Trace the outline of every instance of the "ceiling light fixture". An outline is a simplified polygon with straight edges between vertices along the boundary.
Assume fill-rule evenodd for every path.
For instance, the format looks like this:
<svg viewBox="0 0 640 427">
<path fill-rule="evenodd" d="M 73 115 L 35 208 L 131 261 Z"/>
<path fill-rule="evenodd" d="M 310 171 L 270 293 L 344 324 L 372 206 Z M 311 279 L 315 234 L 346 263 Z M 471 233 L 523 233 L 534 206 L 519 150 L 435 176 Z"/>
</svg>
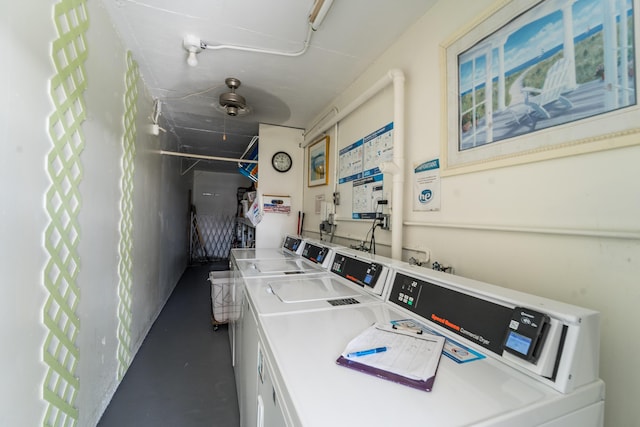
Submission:
<svg viewBox="0 0 640 427">
<path fill-rule="evenodd" d="M 183 41 L 183 46 L 188 52 L 188 57 L 187 61 L 190 66 L 196 66 L 198 62 L 196 55 L 205 49 L 214 50 L 219 50 L 226 49 L 257 53 L 294 57 L 303 55 L 309 48 L 313 32 L 318 30 L 325 18 L 334 0 L 315 0 L 308 16 L 308 26 L 307 35 L 303 43 L 302 49 L 292 52 L 264 49 L 245 46 L 227 45 L 215 45 L 211 44 L 191 35 L 185 37 Z"/>
<path fill-rule="evenodd" d="M 199 54 L 204 49 L 201 41 L 198 37 L 191 35 L 187 35 L 183 40 L 183 47 L 187 50 L 188 54 L 187 60 L 187 64 L 192 67 L 196 67 L 198 64 L 197 54 Z"/>
<path fill-rule="evenodd" d="M 189 50 L 187 61 L 187 64 L 190 66 L 194 67 L 198 65 L 198 60 L 196 54 L 196 52 L 192 50 Z"/>
<path fill-rule="evenodd" d="M 316 0 L 312 7 L 308 18 L 311 28 L 315 31 L 319 28 L 331 7 L 333 0 Z"/>
</svg>

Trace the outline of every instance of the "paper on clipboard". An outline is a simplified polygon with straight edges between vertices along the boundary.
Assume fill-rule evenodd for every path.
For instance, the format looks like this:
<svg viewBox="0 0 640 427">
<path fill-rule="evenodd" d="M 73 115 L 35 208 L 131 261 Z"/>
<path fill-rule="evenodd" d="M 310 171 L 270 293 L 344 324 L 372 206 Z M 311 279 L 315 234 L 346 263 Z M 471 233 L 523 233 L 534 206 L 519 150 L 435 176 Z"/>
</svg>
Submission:
<svg viewBox="0 0 640 427">
<path fill-rule="evenodd" d="M 427 391 L 431 390 L 444 344 L 444 337 L 399 330 L 394 330 L 391 325 L 375 324 L 350 341 L 337 362 L 338 364 L 380 377 Z M 387 351 L 360 357 L 352 357 L 346 356 L 350 353 L 383 346 L 387 347 Z"/>
<path fill-rule="evenodd" d="M 449 337 L 445 337 L 445 342 L 443 350 L 443 355 L 459 364 L 471 362 L 484 359 L 486 356 L 479 352 Z M 442 334 L 423 324 L 410 319 L 405 319 L 401 320 L 394 320 L 390 322 L 397 327 L 404 327 L 412 329 L 417 329 L 429 334 L 440 336 L 442 336 Z"/>
</svg>

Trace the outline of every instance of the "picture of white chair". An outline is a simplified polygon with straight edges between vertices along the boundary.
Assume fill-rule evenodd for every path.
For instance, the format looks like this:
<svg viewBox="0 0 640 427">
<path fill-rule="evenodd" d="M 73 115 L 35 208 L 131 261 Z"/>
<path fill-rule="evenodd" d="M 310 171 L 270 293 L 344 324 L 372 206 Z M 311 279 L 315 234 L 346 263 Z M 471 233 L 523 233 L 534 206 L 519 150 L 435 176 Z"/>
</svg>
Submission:
<svg viewBox="0 0 640 427">
<path fill-rule="evenodd" d="M 570 100 L 563 96 L 562 93 L 567 91 L 567 85 L 569 69 L 569 64 L 566 59 L 561 58 L 552 65 L 548 70 L 542 89 L 529 87 L 525 87 L 521 89 L 525 96 L 524 103 L 543 118 L 549 119 L 551 116 L 545 107 L 557 101 L 561 103 L 568 108 L 574 107 Z"/>
</svg>

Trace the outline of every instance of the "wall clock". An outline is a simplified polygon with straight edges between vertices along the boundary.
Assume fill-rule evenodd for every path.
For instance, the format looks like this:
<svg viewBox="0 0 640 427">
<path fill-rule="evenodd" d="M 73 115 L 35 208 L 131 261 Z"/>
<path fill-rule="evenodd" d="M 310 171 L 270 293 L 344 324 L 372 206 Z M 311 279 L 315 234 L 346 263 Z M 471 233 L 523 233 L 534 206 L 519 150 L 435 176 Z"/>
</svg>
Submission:
<svg viewBox="0 0 640 427">
<path fill-rule="evenodd" d="M 288 153 L 281 151 L 274 153 L 272 160 L 272 165 L 276 171 L 281 172 L 286 172 L 290 170 L 292 166 L 292 161 L 291 157 Z"/>
</svg>

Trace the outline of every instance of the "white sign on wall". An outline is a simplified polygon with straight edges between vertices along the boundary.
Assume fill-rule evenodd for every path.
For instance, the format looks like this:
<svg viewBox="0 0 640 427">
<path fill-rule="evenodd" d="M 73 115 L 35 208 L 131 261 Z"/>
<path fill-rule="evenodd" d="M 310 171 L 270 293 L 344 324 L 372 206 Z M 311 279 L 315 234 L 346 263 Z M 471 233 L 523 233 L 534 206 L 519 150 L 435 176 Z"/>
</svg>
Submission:
<svg viewBox="0 0 640 427">
<path fill-rule="evenodd" d="M 338 182 L 341 184 L 366 177 L 375 175 L 380 173 L 379 163 L 391 161 L 393 157 L 393 123 L 390 123 L 385 126 L 371 133 L 363 138 L 340 150 L 339 155 L 339 169 Z"/>
<path fill-rule="evenodd" d="M 374 175 L 362 178 L 353 182 L 353 198 L 352 219 L 376 219 L 377 201 L 383 199 L 383 175 L 381 174 Z"/>
<path fill-rule="evenodd" d="M 435 211 L 440 210 L 440 170 L 439 159 L 434 159 L 421 164 L 414 169 L 413 211 Z"/>
</svg>

